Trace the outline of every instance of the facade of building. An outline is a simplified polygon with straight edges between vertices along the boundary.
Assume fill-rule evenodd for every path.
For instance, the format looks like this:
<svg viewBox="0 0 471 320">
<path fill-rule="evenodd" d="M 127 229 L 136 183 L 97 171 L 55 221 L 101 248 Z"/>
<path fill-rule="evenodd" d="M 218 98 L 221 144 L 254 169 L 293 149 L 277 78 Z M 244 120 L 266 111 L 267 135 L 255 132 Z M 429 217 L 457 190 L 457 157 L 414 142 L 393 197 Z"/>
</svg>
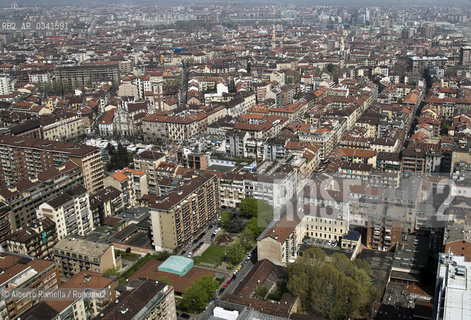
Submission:
<svg viewBox="0 0 471 320">
<path fill-rule="evenodd" d="M 2 246 L 5 242 L 5 237 L 11 232 L 10 213 L 11 208 L 8 206 L 6 202 L 0 201 L 0 242 Z"/>
<path fill-rule="evenodd" d="M 59 118 L 52 122 L 48 124 L 42 125 L 42 137 L 47 140 L 60 141 L 66 141 L 75 140 L 84 135 L 84 129 L 82 117 L 77 115 L 71 115 Z"/>
<path fill-rule="evenodd" d="M 105 217 L 115 215 L 120 211 L 124 210 L 123 197 L 121 192 L 115 188 L 110 186 L 100 190 L 90 196 L 90 202 L 92 214 L 94 221 L 94 225 L 99 225 Z"/>
<path fill-rule="evenodd" d="M 0 283 L 2 287 L 7 290 L 20 289 L 36 289 L 51 290 L 59 287 L 60 283 L 59 272 L 54 262 L 41 259 L 31 259 L 16 255 L 7 253 L 0 253 L 0 268 L 4 271 L 0 276 Z M 19 319 L 23 313 L 38 302 L 27 297 L 9 300 L 2 299 L 0 302 L 0 318 L 5 319 Z"/>
<path fill-rule="evenodd" d="M 137 170 L 144 171 L 147 178 L 148 194 L 158 194 L 157 182 L 158 178 L 157 173 L 157 169 L 161 163 L 165 161 L 166 156 L 162 153 L 150 150 L 142 152 L 133 159 L 134 168 Z"/>
<path fill-rule="evenodd" d="M 85 86 L 102 82 L 111 82 L 116 89 L 119 85 L 120 79 L 119 65 L 110 63 L 112 64 L 92 64 L 76 66 L 59 67 L 54 70 L 54 84 L 56 89 L 61 92 L 73 90 L 80 86 Z"/>
<path fill-rule="evenodd" d="M 13 77 L 7 74 L 0 74 L 0 95 L 7 95 L 11 93 L 14 89 L 14 82 L 15 84 Z"/>
<path fill-rule="evenodd" d="M 121 192 L 124 206 L 128 208 L 135 206 L 136 202 L 136 192 L 134 184 L 134 176 L 131 171 L 126 174 L 121 171 L 118 171 L 104 179 L 104 183 L 105 187 L 109 187 L 109 186 L 113 187 Z"/>
<path fill-rule="evenodd" d="M 6 246 L 8 251 L 14 253 L 30 256 L 31 257 L 46 258 L 52 255 L 53 249 L 57 242 L 58 242 L 55 222 L 48 218 L 39 218 L 33 225 L 28 226 L 8 235 L 6 238 Z"/>
<path fill-rule="evenodd" d="M 57 238 L 60 240 L 72 234 L 86 235 L 94 229 L 94 223 L 88 193 L 82 186 L 78 186 L 65 192 L 50 200 L 43 203 L 38 207 L 37 214 L 38 217 L 46 217 L 54 221 L 56 226 Z"/>
</svg>

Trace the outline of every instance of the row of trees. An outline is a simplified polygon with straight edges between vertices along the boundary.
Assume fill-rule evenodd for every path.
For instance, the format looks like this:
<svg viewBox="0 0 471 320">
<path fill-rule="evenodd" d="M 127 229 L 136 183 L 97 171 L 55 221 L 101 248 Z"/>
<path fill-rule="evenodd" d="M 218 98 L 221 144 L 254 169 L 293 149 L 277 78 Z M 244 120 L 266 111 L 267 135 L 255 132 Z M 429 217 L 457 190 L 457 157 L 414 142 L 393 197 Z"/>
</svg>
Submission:
<svg viewBox="0 0 471 320">
<path fill-rule="evenodd" d="M 363 260 L 359 259 L 354 262 L 350 261 L 345 255 L 338 253 L 328 256 L 322 249 L 314 248 L 305 251 L 302 256 L 298 257 L 295 263 L 288 266 L 288 279 L 287 288 L 290 293 L 299 297 L 304 311 L 317 313 L 330 319 L 348 319 L 352 317 L 362 317 L 368 314 L 372 303 L 377 297 L 377 290 L 373 287 L 369 273 L 369 265 Z"/>
</svg>

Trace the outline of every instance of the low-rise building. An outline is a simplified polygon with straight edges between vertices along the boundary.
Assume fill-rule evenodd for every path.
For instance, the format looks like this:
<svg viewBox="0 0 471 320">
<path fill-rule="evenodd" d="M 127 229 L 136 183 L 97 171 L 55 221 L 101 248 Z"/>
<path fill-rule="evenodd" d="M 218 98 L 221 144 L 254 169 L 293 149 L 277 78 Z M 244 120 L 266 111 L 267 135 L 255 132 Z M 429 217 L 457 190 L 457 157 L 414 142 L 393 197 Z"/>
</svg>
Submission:
<svg viewBox="0 0 471 320">
<path fill-rule="evenodd" d="M 54 260 L 64 278 L 70 278 L 81 271 L 86 270 L 103 273 L 106 269 L 115 268 L 121 269 L 121 259 L 116 259 L 113 246 L 108 243 L 97 242 L 91 241 L 79 236 L 70 236 L 59 241 L 54 248 Z"/>
</svg>

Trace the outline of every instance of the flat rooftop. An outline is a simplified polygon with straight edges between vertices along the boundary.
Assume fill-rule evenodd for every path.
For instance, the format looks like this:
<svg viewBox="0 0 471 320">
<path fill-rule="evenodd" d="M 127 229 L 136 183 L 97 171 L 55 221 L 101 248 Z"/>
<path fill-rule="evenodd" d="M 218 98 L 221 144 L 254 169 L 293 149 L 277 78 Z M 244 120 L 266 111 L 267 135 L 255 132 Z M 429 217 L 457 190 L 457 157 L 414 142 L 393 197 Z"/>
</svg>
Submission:
<svg viewBox="0 0 471 320">
<path fill-rule="evenodd" d="M 106 243 L 95 242 L 75 237 L 71 237 L 60 240 L 54 248 L 54 249 L 77 253 L 85 256 L 92 257 L 101 257 L 104 253 L 111 245 Z"/>
<path fill-rule="evenodd" d="M 447 257 L 445 254 L 442 254 L 440 261 L 440 277 L 443 281 L 444 293 L 444 309 L 443 320 L 460 320 L 471 319 L 471 262 L 467 262 L 463 256 L 455 256 L 451 255 Z"/>
</svg>

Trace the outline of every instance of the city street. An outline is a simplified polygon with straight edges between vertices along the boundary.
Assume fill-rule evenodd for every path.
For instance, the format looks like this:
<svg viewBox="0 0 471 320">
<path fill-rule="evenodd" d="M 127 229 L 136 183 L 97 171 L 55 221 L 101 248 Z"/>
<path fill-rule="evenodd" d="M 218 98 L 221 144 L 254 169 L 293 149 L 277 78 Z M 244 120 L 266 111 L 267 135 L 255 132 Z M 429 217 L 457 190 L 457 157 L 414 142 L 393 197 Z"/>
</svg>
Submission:
<svg viewBox="0 0 471 320">
<path fill-rule="evenodd" d="M 254 265 L 254 261 L 255 263 L 257 258 L 256 255 L 256 246 L 251 252 L 252 256 L 251 259 L 247 260 L 244 259 L 244 262 L 242 262 L 242 267 L 237 274 L 236 279 L 234 279 L 224 291 L 221 295 L 220 297 L 222 297 L 227 294 L 233 293 L 239 284 L 247 275 L 251 270 Z M 233 276 L 232 275 L 231 273 L 229 279 Z M 227 278 L 226 283 L 228 280 Z"/>
</svg>

